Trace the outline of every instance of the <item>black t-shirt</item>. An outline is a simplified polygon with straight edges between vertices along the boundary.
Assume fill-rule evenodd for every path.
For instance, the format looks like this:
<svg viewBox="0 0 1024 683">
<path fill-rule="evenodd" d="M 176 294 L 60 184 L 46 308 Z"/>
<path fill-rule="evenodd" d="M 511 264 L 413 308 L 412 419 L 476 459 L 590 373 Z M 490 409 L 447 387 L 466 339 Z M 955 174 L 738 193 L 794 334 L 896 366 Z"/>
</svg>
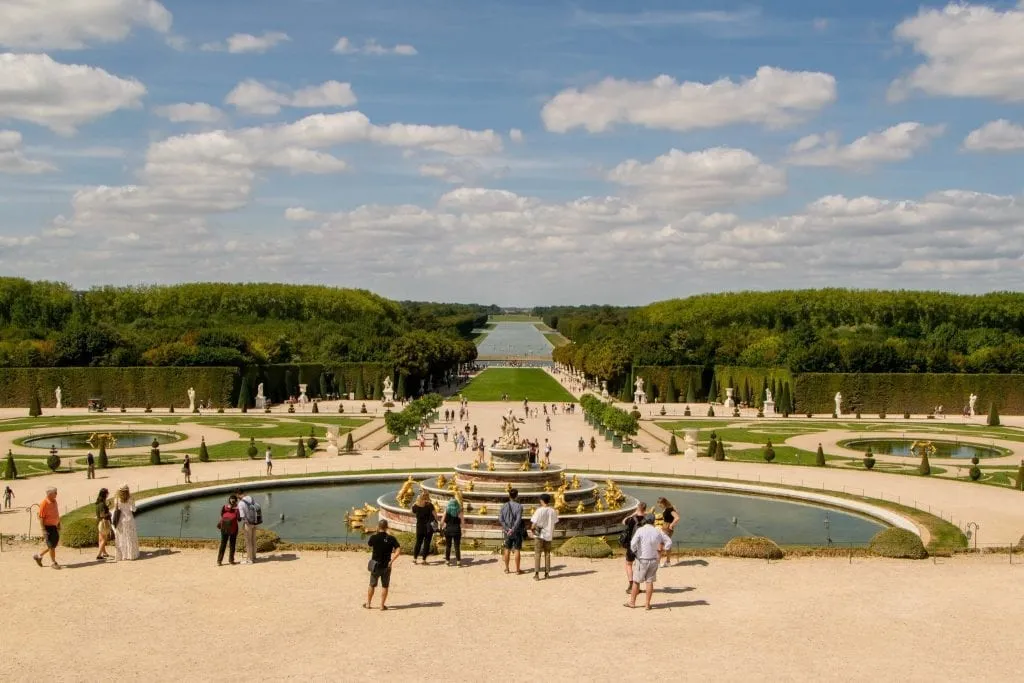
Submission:
<svg viewBox="0 0 1024 683">
<path fill-rule="evenodd" d="M 412 505 L 412 511 L 417 519 L 417 528 L 425 529 L 429 527 L 431 522 L 436 519 L 436 514 L 434 506 L 432 502 L 430 502 L 425 505 Z"/>
<path fill-rule="evenodd" d="M 392 553 L 396 549 L 400 547 L 398 540 L 385 532 L 377 532 L 368 539 L 368 544 L 372 551 L 372 559 L 378 562 L 379 567 L 385 567 L 389 566 Z"/>
<path fill-rule="evenodd" d="M 676 517 L 676 513 L 674 507 L 669 507 L 664 510 L 663 517 L 665 525 L 671 524 Z"/>
</svg>

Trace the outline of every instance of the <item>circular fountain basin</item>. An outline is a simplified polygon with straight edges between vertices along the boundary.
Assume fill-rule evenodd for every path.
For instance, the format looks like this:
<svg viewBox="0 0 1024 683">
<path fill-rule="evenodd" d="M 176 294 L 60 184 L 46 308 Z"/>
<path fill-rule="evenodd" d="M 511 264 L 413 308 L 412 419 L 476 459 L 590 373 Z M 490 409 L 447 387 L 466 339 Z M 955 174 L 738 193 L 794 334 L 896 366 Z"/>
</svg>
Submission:
<svg viewBox="0 0 1024 683">
<path fill-rule="evenodd" d="M 936 449 L 935 453 L 929 456 L 933 458 L 968 459 L 975 457 L 980 459 L 1005 456 L 1009 453 L 996 448 L 973 443 L 954 441 L 944 441 L 932 440 L 931 442 Z M 910 449 L 916 440 L 910 439 L 899 439 L 867 438 L 843 441 L 838 444 L 842 447 L 862 452 L 870 447 L 875 454 L 893 455 L 903 457 L 921 457 Z"/>
<path fill-rule="evenodd" d="M 150 446 L 155 438 L 160 445 L 174 443 L 183 439 L 184 435 L 172 432 L 144 431 L 105 431 L 103 432 L 58 432 L 28 437 L 22 440 L 21 444 L 26 447 L 46 449 L 50 448 L 80 450 L 96 450 L 100 447 L 98 442 L 90 443 L 89 439 L 94 433 L 112 434 L 116 441 L 113 445 L 108 445 L 107 450 L 126 448 Z"/>
</svg>

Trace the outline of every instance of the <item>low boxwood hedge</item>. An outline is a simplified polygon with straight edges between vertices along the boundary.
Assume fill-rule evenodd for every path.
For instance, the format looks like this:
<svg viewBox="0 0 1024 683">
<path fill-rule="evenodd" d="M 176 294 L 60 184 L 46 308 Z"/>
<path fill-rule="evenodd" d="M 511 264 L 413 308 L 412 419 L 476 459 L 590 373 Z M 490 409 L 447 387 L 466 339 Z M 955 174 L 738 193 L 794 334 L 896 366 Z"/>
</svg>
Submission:
<svg viewBox="0 0 1024 683">
<path fill-rule="evenodd" d="M 614 553 L 606 541 L 600 538 L 584 536 L 577 536 L 569 539 L 560 545 L 554 552 L 555 556 L 566 557 L 597 558 L 605 558 L 609 557 Z"/>
<path fill-rule="evenodd" d="M 98 524 L 95 519 L 84 518 L 80 518 L 61 525 L 60 542 L 64 547 L 73 548 L 98 547 Z"/>
<path fill-rule="evenodd" d="M 916 534 L 908 530 L 896 528 L 889 528 L 880 532 L 873 537 L 869 544 L 869 549 L 875 554 L 882 557 L 904 559 L 926 559 L 928 554 L 920 537 Z"/>
<path fill-rule="evenodd" d="M 730 540 L 724 547 L 725 554 L 732 557 L 764 559 L 781 559 L 785 556 L 781 548 L 771 539 L 764 537 L 737 537 Z"/>
<path fill-rule="evenodd" d="M 256 533 L 256 552 L 271 552 L 276 550 L 277 546 L 280 541 L 280 537 L 274 532 L 267 529 L 257 528 Z M 246 552 L 246 543 L 244 533 L 239 533 L 237 543 L 237 552 Z"/>
</svg>

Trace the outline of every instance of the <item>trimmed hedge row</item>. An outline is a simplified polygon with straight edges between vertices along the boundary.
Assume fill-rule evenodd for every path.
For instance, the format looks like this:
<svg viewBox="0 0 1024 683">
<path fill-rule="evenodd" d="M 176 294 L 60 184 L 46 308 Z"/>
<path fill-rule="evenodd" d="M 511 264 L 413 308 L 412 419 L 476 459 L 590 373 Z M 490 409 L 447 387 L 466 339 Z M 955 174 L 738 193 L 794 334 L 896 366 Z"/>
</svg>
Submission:
<svg viewBox="0 0 1024 683">
<path fill-rule="evenodd" d="M 138 407 L 148 405 L 165 408 L 173 404 L 180 408 L 188 406 L 187 389 L 195 388 L 197 400 L 212 400 L 217 405 L 227 405 L 238 389 L 240 375 L 237 368 L 230 367 L 59 367 L 55 368 L 0 368 L 0 407 L 24 407 L 30 404 L 33 393 L 41 399 L 44 412 L 55 407 L 54 391 L 58 385 L 62 388 L 62 404 L 69 407 L 86 407 L 90 398 L 102 397 L 109 408 L 123 404 Z"/>
<path fill-rule="evenodd" d="M 786 368 L 764 368 L 740 366 L 716 365 L 714 369 L 715 380 L 718 386 L 720 394 L 717 399 L 724 402 L 726 395 L 725 389 L 730 386 L 736 388 L 735 397 L 738 402 L 744 400 L 744 386 L 749 385 L 755 405 L 759 405 L 766 380 L 770 389 L 774 379 L 776 386 L 774 397 L 776 403 L 780 403 L 782 383 L 789 382 L 793 387 L 793 374 Z"/>
<path fill-rule="evenodd" d="M 902 374 L 804 373 L 796 376 L 793 390 L 798 412 L 831 413 L 834 408 L 834 397 L 837 392 L 842 392 L 844 412 L 853 413 L 857 408 L 867 413 L 899 413 L 905 411 L 913 413 L 930 413 L 936 406 L 943 405 L 945 414 L 958 414 L 967 403 L 970 393 L 978 395 L 976 411 L 983 415 L 993 403 L 1005 414 L 1024 414 L 1024 375 L 990 374 L 950 374 L 912 373 Z"/>
<path fill-rule="evenodd" d="M 367 363 L 327 364 L 313 363 L 271 365 L 246 369 L 245 375 L 249 379 L 251 396 L 255 399 L 257 386 L 263 382 L 265 396 L 275 403 L 281 403 L 293 395 L 298 396 L 298 384 L 307 384 L 307 395 L 311 398 L 323 397 L 319 377 L 325 375 L 327 393 L 338 393 L 346 396 L 354 392 L 356 400 L 380 399 L 385 376 L 393 375 L 392 367 L 384 363 Z M 396 396 L 399 387 L 395 384 Z M 237 402 L 237 386 L 235 399 Z"/>
<path fill-rule="evenodd" d="M 644 379 L 644 388 L 648 401 L 653 401 L 657 399 L 663 402 L 671 402 L 668 392 L 673 391 L 677 402 L 686 402 L 687 392 L 692 380 L 695 401 L 704 400 L 708 390 L 704 367 L 696 365 L 684 365 L 682 366 L 636 366 L 633 371 L 633 383 L 638 376 Z M 634 384 L 629 384 L 628 389 L 628 401 L 633 399 Z"/>
</svg>

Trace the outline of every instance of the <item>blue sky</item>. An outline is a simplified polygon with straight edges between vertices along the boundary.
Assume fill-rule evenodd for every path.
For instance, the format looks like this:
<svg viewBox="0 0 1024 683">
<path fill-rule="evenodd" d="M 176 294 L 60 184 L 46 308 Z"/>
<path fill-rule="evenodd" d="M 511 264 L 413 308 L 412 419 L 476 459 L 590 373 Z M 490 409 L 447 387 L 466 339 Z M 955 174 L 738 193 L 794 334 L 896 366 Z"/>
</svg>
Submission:
<svg viewBox="0 0 1024 683">
<path fill-rule="evenodd" d="M 1024 146 L 1024 6 L 1011 2 L 966 5 L 908 2 L 578 2 L 250 0 L 0 0 L 0 112 L 0 269 L 6 274 L 67 281 L 77 286 L 212 280 L 266 280 L 359 286 L 388 296 L 502 303 L 637 303 L 706 291 L 835 285 L 980 291 L 1018 288 L 1024 279 L 1024 203 L 1020 183 Z"/>
</svg>

